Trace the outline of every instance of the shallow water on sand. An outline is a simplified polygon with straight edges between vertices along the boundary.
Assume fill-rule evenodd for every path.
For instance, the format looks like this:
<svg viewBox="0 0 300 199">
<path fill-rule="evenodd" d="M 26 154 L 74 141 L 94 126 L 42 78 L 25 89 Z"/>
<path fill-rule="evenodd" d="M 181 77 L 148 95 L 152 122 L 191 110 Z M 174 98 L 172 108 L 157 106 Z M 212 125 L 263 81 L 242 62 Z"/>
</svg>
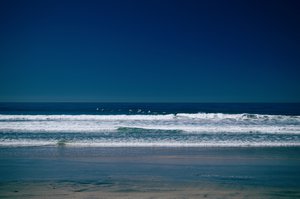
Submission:
<svg viewBox="0 0 300 199">
<path fill-rule="evenodd" d="M 260 148 L 130 148 L 92 148 L 48 147 L 28 147 L 13 148 L 0 148 L 0 196 L 13 197 L 21 196 L 31 190 L 32 198 L 45 194 L 50 197 L 61 192 L 67 197 L 73 197 L 72 194 L 80 192 L 82 194 L 108 194 L 107 197 L 123 197 L 118 193 L 123 192 L 133 197 L 151 196 L 160 197 L 184 194 L 191 194 L 191 198 L 207 193 L 211 196 L 223 194 L 223 198 L 234 198 L 232 194 L 236 193 L 237 198 L 243 198 L 252 196 L 264 198 L 298 197 L 300 192 L 300 148 L 294 147 Z M 161 196 L 156 192 L 164 192 Z M 44 190 L 43 194 L 37 190 Z M 143 192 L 147 195 L 139 195 Z M 53 190 L 53 186 L 58 188 Z"/>
</svg>

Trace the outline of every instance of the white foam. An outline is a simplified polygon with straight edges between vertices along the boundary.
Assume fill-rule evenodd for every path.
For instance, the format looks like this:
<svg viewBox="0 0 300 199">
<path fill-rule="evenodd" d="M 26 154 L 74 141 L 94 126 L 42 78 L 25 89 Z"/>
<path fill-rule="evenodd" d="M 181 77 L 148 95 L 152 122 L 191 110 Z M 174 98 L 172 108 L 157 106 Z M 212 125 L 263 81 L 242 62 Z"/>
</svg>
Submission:
<svg viewBox="0 0 300 199">
<path fill-rule="evenodd" d="M 87 121 L 31 121 L 29 122 L 2 122 L 0 128 L 0 132 L 43 132 L 47 133 L 56 132 L 75 132 L 73 133 L 80 132 L 103 132 L 114 131 L 118 129 L 118 127 L 112 124 L 100 124 Z"/>
<path fill-rule="evenodd" d="M 286 126 L 274 126 L 252 125 L 237 126 L 231 125 L 214 125 L 208 126 L 210 125 L 200 126 L 180 126 L 176 125 L 172 126 L 168 125 L 162 126 L 164 125 L 158 125 L 154 126 L 124 126 L 122 127 L 129 128 L 145 129 L 150 130 L 161 130 L 182 131 L 188 133 L 266 133 L 287 134 L 300 134 L 300 126 L 292 126 L 294 125 Z"/>
<path fill-rule="evenodd" d="M 118 142 L 89 143 L 79 142 L 77 143 L 68 143 L 67 146 L 78 147 L 277 147 L 300 146 L 300 143 L 277 143 L 271 142 L 255 143 L 251 143 L 231 142 L 215 143 L 217 142 L 196 143 L 183 143 L 177 142 L 179 143 L 161 142 Z"/>
<path fill-rule="evenodd" d="M 204 142 L 200 142 L 196 143 L 188 142 L 169 142 L 165 141 L 157 142 L 145 142 L 147 141 L 141 142 L 134 141 L 124 142 L 110 142 L 112 141 L 107 142 L 87 141 L 78 141 L 76 142 L 65 142 L 63 146 L 66 147 L 290 147 L 295 146 L 299 147 L 300 143 L 296 142 L 248 142 L 234 141 Z M 40 146 L 59 146 L 58 141 L 52 140 L 47 141 L 33 140 L 1 140 L 0 147 L 17 147 Z"/>
<path fill-rule="evenodd" d="M 300 134 L 300 116 L 269 115 L 247 114 L 233 114 L 211 113 L 203 113 L 191 114 L 181 113 L 176 115 L 171 114 L 165 115 L 0 115 L 0 132 L 43 132 L 47 133 L 52 132 L 70 132 L 74 133 L 79 132 L 116 132 L 118 128 L 122 127 L 131 128 L 136 128 L 152 130 L 176 130 L 191 133 L 254 133 Z"/>
<path fill-rule="evenodd" d="M 300 122 L 300 116 L 280 115 L 276 115 L 256 114 L 250 114 L 246 113 L 240 114 L 233 114 L 213 113 L 202 113 L 190 114 L 184 113 L 180 113 L 175 115 L 178 117 L 191 119 L 217 121 L 226 120 L 240 122 L 244 121 L 247 122 L 266 122 L 270 121 L 277 122 Z"/>
<path fill-rule="evenodd" d="M 47 140 L 48 141 L 44 140 L 10 140 L 4 139 L 6 140 L 0 140 L 1 141 L 0 144 L 1 147 L 17 147 L 34 146 L 53 146 L 58 142 Z"/>
<path fill-rule="evenodd" d="M 75 122 L 56 122 L 51 121 L 47 122 L 10 122 L 2 123 L 0 127 L 0 132 L 43 132 L 47 133 L 56 132 L 86 133 L 91 132 L 117 132 L 118 129 L 123 128 L 131 128 L 153 130 L 165 130 L 180 131 L 188 133 L 265 133 L 288 134 L 300 134 L 300 126 L 290 125 L 283 126 L 277 125 L 278 126 L 262 125 L 199 125 L 193 125 L 171 124 L 148 124 L 132 123 L 128 124 L 110 123 Z"/>
<path fill-rule="evenodd" d="M 211 121 L 216 121 L 218 122 L 222 120 L 235 121 L 242 122 L 240 121 L 253 122 L 259 122 L 257 121 L 265 122 L 269 121 L 280 122 L 293 122 L 300 123 L 300 116 L 276 115 L 250 114 L 245 113 L 241 114 L 234 114 L 212 113 L 198 113 L 194 114 L 186 113 L 179 113 L 175 115 L 173 114 L 151 115 L 115 115 L 6 115 L 0 114 L 0 121 L 48 121 L 52 120 L 69 121 L 67 120 L 74 121 L 134 121 L 136 120 L 141 121 L 157 121 L 174 120 Z"/>
</svg>

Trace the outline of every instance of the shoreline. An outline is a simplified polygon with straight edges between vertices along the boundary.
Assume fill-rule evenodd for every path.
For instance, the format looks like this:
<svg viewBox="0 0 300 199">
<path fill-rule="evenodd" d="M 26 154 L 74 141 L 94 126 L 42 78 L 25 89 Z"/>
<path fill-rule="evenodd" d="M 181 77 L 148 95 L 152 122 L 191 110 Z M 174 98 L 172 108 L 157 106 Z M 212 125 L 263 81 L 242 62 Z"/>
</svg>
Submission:
<svg viewBox="0 0 300 199">
<path fill-rule="evenodd" d="M 164 148 L 132 148 L 128 147 L 118 148 L 102 148 L 42 147 L 22 147 L 18 148 L 0 148 L 0 198 L 7 198 L 115 198 L 296 198 L 300 196 L 300 147 L 233 148 Z"/>
</svg>

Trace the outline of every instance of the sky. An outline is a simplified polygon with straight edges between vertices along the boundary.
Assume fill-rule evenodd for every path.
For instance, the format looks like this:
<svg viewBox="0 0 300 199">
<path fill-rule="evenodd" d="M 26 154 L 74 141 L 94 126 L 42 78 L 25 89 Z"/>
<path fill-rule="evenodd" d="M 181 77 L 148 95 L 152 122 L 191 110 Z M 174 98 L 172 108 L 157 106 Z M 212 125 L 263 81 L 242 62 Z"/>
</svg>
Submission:
<svg viewBox="0 0 300 199">
<path fill-rule="evenodd" d="M 300 102 L 300 1 L 281 0 L 259 1 L 227 1 L 219 0 L 193 1 L 189 0 L 175 1 L 154 0 L 132 1 L 123 0 L 97 1 L 86 0 L 78 1 L 52 0 L 38 1 L 29 1 L 1 0 L 0 5 L 0 101 L 5 102 Z"/>
</svg>

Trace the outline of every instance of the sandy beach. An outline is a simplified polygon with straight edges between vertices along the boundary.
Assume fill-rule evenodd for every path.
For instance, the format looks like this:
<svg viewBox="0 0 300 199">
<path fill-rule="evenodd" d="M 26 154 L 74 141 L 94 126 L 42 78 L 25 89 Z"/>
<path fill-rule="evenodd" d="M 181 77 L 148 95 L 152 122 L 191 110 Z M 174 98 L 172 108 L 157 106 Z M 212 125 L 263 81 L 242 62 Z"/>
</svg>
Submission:
<svg viewBox="0 0 300 199">
<path fill-rule="evenodd" d="M 173 148 L 81 148 L 51 147 L 33 148 L 2 148 L 0 155 L 0 172 L 1 176 L 0 193 L 0 198 L 296 198 L 300 196 L 299 172 L 300 160 L 298 153 L 300 148 Z"/>
<path fill-rule="evenodd" d="M 260 188 L 248 186 L 237 186 L 204 184 L 195 185 L 195 184 L 176 186 L 169 187 L 168 185 L 157 186 L 142 186 L 138 184 L 134 185 L 116 185 L 96 183 L 83 184 L 71 182 L 46 182 L 24 183 L 19 183 L 18 182 L 1 185 L 1 198 L 50 198 L 48 199 L 57 198 L 108 198 L 139 198 L 141 199 L 160 198 L 226 198 L 230 199 L 253 198 L 298 198 L 300 195 L 299 191 L 287 188 L 284 189 L 280 188 L 266 188 L 260 187 Z"/>
</svg>

